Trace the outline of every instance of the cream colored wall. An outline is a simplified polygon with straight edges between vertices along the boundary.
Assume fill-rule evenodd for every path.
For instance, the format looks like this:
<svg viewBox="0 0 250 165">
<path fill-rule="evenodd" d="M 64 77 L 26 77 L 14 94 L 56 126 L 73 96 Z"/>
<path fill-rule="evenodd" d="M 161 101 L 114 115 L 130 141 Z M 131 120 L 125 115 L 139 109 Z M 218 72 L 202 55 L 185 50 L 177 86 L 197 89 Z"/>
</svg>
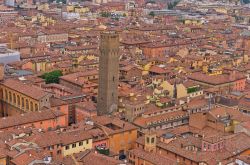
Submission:
<svg viewBox="0 0 250 165">
<path fill-rule="evenodd" d="M 83 60 L 84 60 L 85 56 L 82 55 L 78 57 L 77 60 L 78 63 Z"/>
<path fill-rule="evenodd" d="M 200 90 L 196 92 L 189 93 L 189 97 L 193 98 L 196 97 L 203 95 L 204 91 L 203 93 L 203 90 Z"/>
<path fill-rule="evenodd" d="M 83 7 L 81 8 L 75 8 L 75 12 L 78 13 L 82 13 L 89 12 L 89 8 Z"/>
<path fill-rule="evenodd" d="M 168 90 L 169 92 L 169 96 L 173 97 L 173 94 L 174 86 L 169 83 L 170 82 L 164 81 L 163 82 L 160 86 L 165 90 Z"/>
<path fill-rule="evenodd" d="M 182 84 L 178 84 L 177 87 L 177 98 L 187 97 L 188 96 L 186 87 Z"/>
<path fill-rule="evenodd" d="M 98 58 L 94 55 L 88 55 L 86 58 L 89 60 L 96 60 Z"/>
<path fill-rule="evenodd" d="M 188 96 L 186 88 L 183 84 L 177 84 L 177 98 L 186 97 Z M 169 82 L 165 81 L 160 85 L 164 90 L 168 90 L 169 92 L 169 96 L 172 97 L 173 97 L 174 89 L 174 85 L 171 85 Z"/>
<path fill-rule="evenodd" d="M 224 8 L 215 8 L 216 12 L 223 13 L 223 14 L 227 14 L 227 9 L 223 7 Z"/>
<path fill-rule="evenodd" d="M 84 145 L 80 146 L 79 145 L 80 142 L 78 142 L 76 143 L 76 147 L 74 148 L 72 148 L 72 144 L 68 145 L 71 147 L 67 150 L 66 151 L 66 146 L 63 147 L 62 152 L 63 156 L 71 155 L 75 153 L 80 153 L 78 152 L 85 151 L 87 149 L 91 149 L 92 147 L 92 139 L 88 139 L 88 143 L 87 145 L 87 140 L 85 140 L 84 139 L 83 144 Z"/>
<path fill-rule="evenodd" d="M 32 111 L 35 111 L 35 105 L 39 106 L 38 107 L 38 111 L 39 110 L 40 104 L 38 100 L 34 100 L 34 99 L 16 91 L 11 89 L 4 86 L 2 86 L 3 92 L 3 101 L 7 102 L 9 104 L 26 112 L 31 111 L 31 103 L 31 101 L 33 105 L 33 109 Z M 28 100 L 29 108 L 28 110 L 26 107 L 26 99 Z M 22 98 L 24 98 L 24 106 L 22 109 Z M 18 105 L 18 95 L 20 98 L 20 105 Z M 10 101 L 10 97 L 9 92 L 11 92 L 12 101 Z M 14 100 L 14 95 L 15 93 L 16 102 L 15 104 Z M 7 91 L 7 96 L 6 95 L 5 91 Z M 7 99 L 5 98 L 7 97 Z"/>
</svg>

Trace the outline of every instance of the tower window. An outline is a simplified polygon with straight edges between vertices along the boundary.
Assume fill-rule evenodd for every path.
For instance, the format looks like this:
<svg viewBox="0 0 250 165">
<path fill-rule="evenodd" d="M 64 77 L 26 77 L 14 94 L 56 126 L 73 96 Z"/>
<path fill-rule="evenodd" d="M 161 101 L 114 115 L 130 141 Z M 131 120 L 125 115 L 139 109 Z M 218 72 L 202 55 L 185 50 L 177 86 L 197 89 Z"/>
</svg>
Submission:
<svg viewBox="0 0 250 165">
<path fill-rule="evenodd" d="M 6 102 L 8 99 L 8 93 L 6 89 L 5 91 L 5 96 Z"/>
<path fill-rule="evenodd" d="M 14 92 L 13 96 L 14 104 L 16 104 L 16 94 Z"/>
<path fill-rule="evenodd" d="M 20 96 L 18 94 L 17 98 L 18 106 L 20 106 Z"/>
<path fill-rule="evenodd" d="M 151 139 L 151 143 L 154 143 L 154 140 L 156 139 L 152 138 Z"/>
<path fill-rule="evenodd" d="M 29 110 L 29 103 L 27 98 L 26 101 L 26 110 Z"/>
<path fill-rule="evenodd" d="M 33 111 L 33 102 L 31 100 L 30 105 L 30 110 Z"/>
<path fill-rule="evenodd" d="M 9 92 L 9 102 L 12 103 L 12 94 L 13 93 Z"/>
<path fill-rule="evenodd" d="M 113 75 L 113 83 L 115 81 L 115 77 Z"/>
<path fill-rule="evenodd" d="M 24 108 L 24 98 L 22 98 L 21 101 L 22 108 Z"/>
</svg>

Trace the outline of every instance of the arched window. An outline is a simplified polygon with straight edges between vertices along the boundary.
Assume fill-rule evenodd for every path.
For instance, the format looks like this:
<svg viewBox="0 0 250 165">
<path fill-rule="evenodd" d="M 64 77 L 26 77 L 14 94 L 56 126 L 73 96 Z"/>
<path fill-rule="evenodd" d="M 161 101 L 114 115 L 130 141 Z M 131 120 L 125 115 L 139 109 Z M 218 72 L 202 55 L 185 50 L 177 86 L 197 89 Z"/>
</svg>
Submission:
<svg viewBox="0 0 250 165">
<path fill-rule="evenodd" d="M 24 107 L 24 98 L 20 99 L 22 100 L 21 103 L 23 109 Z"/>
<path fill-rule="evenodd" d="M 26 101 L 26 110 L 29 110 L 29 103 L 27 98 Z"/>
<path fill-rule="evenodd" d="M 12 94 L 9 90 L 9 102 L 12 103 Z"/>
<path fill-rule="evenodd" d="M 154 143 L 155 139 L 153 138 L 151 138 L 151 143 Z"/>
<path fill-rule="evenodd" d="M 8 93 L 6 89 L 5 90 L 5 99 L 7 102 L 8 98 Z"/>
<path fill-rule="evenodd" d="M 18 106 L 20 106 L 20 96 L 18 94 L 17 99 Z"/>
<path fill-rule="evenodd" d="M 38 111 L 38 106 L 39 105 L 35 104 L 35 111 Z"/>
<path fill-rule="evenodd" d="M 13 93 L 13 99 L 15 105 L 16 103 L 16 95 L 17 94 Z"/>
<path fill-rule="evenodd" d="M 33 111 L 33 102 L 31 100 L 30 105 L 30 110 Z"/>
</svg>

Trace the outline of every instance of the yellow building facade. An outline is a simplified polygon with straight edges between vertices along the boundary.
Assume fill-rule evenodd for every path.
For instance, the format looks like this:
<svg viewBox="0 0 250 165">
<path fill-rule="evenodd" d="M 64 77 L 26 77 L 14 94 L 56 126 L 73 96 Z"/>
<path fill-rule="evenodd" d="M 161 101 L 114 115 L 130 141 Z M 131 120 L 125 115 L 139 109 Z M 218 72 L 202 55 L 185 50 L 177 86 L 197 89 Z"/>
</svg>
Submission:
<svg viewBox="0 0 250 165">
<path fill-rule="evenodd" d="M 29 89 L 31 90 L 29 91 L 36 90 L 31 88 L 35 88 L 27 84 L 23 84 L 23 82 L 15 83 L 17 82 L 14 82 L 10 81 L 6 82 L 7 86 L 4 84 L 0 84 L 0 90 L 2 93 L 2 98 L 1 100 L 4 107 L 4 113 L 3 111 L 4 116 L 7 115 L 11 115 L 23 113 L 27 112 L 38 111 L 44 106 L 49 107 L 49 99 L 50 95 L 44 92 L 44 96 L 35 98 L 28 95 Z M 26 94 L 24 89 L 23 91 L 25 92 L 21 92 L 16 89 L 17 88 L 21 88 L 26 89 L 27 87 L 27 92 Z M 14 88 L 9 87 L 14 84 L 10 84 L 13 83 L 18 86 Z M 39 93 L 39 90 L 36 91 Z"/>
<path fill-rule="evenodd" d="M 187 97 L 188 96 L 186 87 L 182 84 L 178 84 L 176 85 L 177 91 L 177 98 Z M 160 85 L 164 90 L 168 90 L 169 92 L 169 96 L 172 97 L 173 97 L 174 93 L 174 85 L 173 85 L 166 81 L 165 81 Z"/>
<path fill-rule="evenodd" d="M 64 156 L 73 155 L 71 154 L 82 152 L 88 149 L 91 149 L 92 147 L 92 139 L 87 139 L 85 140 L 80 141 L 73 143 L 69 144 L 64 146 L 62 150 L 62 155 Z"/>
<path fill-rule="evenodd" d="M 3 93 L 3 101 L 8 104 L 14 106 L 14 107 L 19 109 L 23 111 L 21 112 L 38 111 L 39 109 L 39 101 L 37 100 L 35 100 L 13 90 L 5 87 L 2 87 Z"/>
</svg>

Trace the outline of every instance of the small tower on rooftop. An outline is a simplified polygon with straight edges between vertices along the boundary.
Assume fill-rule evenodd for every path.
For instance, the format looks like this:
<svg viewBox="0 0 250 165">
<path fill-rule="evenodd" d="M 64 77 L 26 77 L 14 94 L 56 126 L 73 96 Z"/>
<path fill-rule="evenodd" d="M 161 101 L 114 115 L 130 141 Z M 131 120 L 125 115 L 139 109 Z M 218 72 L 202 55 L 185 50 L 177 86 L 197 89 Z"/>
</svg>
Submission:
<svg viewBox="0 0 250 165">
<path fill-rule="evenodd" d="M 145 150 L 149 152 L 156 152 L 156 143 L 157 139 L 156 137 L 156 133 L 150 131 L 146 133 L 145 136 Z"/>
</svg>

